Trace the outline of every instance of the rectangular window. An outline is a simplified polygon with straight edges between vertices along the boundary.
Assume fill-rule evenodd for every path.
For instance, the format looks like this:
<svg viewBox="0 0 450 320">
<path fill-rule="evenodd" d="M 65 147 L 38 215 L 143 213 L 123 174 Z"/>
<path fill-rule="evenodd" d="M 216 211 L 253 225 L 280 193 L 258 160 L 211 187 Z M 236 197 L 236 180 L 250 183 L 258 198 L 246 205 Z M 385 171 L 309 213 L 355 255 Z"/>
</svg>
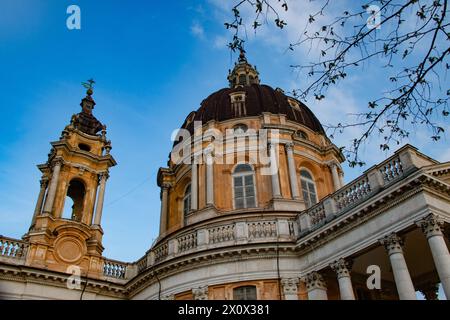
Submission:
<svg viewBox="0 0 450 320">
<path fill-rule="evenodd" d="M 236 300 L 257 300 L 256 287 L 254 286 L 244 286 L 233 289 L 233 299 Z"/>
<path fill-rule="evenodd" d="M 241 176 L 234 177 L 234 200 L 236 209 L 249 208 L 256 207 L 256 203 L 254 183 L 253 175 L 243 175 Z"/>
</svg>

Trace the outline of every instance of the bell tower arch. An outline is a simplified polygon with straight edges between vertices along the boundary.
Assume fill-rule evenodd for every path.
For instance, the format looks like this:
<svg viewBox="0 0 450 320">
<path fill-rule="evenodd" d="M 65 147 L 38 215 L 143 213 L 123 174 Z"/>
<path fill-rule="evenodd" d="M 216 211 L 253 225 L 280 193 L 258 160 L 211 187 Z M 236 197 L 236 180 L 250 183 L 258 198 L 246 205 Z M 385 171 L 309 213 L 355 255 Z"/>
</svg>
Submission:
<svg viewBox="0 0 450 320">
<path fill-rule="evenodd" d="M 30 228 L 28 232 L 24 237 L 30 242 L 26 263 L 28 265 L 64 272 L 74 265 L 80 267 L 83 275 L 87 274 L 94 277 L 100 277 L 103 271 L 102 246 L 103 231 L 101 225 L 101 220 L 105 190 L 110 168 L 117 164 L 110 153 L 111 143 L 106 136 L 106 126 L 96 119 L 92 112 L 96 103 L 93 98 L 92 79 L 86 86 L 88 90 L 86 95 L 81 102 L 81 112 L 72 116 L 70 124 L 65 127 L 58 141 L 51 142 L 52 148 L 45 163 L 37 166 L 42 173 L 41 186 Z"/>
</svg>

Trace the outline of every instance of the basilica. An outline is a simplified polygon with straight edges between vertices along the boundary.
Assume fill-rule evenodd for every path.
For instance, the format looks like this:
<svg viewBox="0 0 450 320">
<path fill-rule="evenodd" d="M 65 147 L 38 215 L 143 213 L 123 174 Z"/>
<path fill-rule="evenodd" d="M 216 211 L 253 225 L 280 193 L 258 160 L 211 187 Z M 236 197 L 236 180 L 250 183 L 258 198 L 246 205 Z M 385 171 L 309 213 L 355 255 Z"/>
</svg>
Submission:
<svg viewBox="0 0 450 320">
<path fill-rule="evenodd" d="M 441 299 L 450 298 L 450 162 L 440 163 L 410 145 L 403 146 L 382 162 L 369 168 L 358 178 L 345 185 L 341 165 L 345 160 L 341 150 L 331 142 L 318 119 L 306 105 L 281 89 L 262 84 L 256 67 L 249 63 L 243 51 L 228 76 L 229 86 L 212 93 L 181 124 L 166 166 L 159 168 L 156 182 L 160 188 L 161 206 L 151 210 L 160 217 L 159 235 L 151 247 L 136 261 L 115 261 L 104 256 L 102 220 L 109 218 L 103 211 L 105 191 L 111 168 L 116 165 L 106 127 L 94 115 L 93 87 L 89 87 L 81 103 L 81 111 L 74 115 L 51 146 L 46 162 L 37 166 L 42 174 L 34 212 L 30 212 L 30 226 L 21 240 L 0 236 L 0 299 L 43 299 L 238 300 L 413 300 L 422 295 L 426 300 L 436 300 L 440 286 L 445 294 Z M 69 209 L 71 216 L 62 215 Z"/>
</svg>

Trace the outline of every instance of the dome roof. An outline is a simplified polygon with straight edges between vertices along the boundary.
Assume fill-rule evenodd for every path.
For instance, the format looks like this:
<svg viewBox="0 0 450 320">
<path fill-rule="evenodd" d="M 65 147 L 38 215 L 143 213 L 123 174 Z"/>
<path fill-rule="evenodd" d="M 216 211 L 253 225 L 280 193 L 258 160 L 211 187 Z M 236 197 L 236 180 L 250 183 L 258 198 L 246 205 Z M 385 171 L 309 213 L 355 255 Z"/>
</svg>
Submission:
<svg viewBox="0 0 450 320">
<path fill-rule="evenodd" d="M 224 88 L 212 94 L 203 101 L 199 109 L 188 116 L 183 124 L 182 128 L 187 129 L 192 132 L 193 130 L 194 121 L 200 121 L 204 124 L 211 120 L 222 121 L 237 118 L 261 115 L 264 112 L 275 114 L 282 114 L 286 115 L 287 119 L 305 126 L 317 133 L 325 133 L 323 128 L 320 122 L 309 108 L 301 102 L 293 98 L 286 96 L 281 90 L 273 88 L 267 85 L 253 83 L 253 84 L 242 86 L 238 86 L 231 88 Z M 244 103 L 243 111 L 236 113 L 236 108 L 233 104 L 231 98 L 232 94 L 243 95 Z"/>
</svg>

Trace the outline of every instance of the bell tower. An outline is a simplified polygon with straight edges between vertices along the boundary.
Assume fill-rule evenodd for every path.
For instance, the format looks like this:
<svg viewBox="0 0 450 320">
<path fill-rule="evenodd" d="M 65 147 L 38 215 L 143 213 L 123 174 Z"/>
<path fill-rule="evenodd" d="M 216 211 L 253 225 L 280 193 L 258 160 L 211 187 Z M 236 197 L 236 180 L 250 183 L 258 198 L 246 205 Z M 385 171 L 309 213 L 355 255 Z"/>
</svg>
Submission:
<svg viewBox="0 0 450 320">
<path fill-rule="evenodd" d="M 51 142 L 52 147 L 47 162 L 37 166 L 42 173 L 41 186 L 30 228 L 28 232 L 24 237 L 30 244 L 26 261 L 27 265 L 65 272 L 72 266 L 80 267 L 82 274 L 97 277 L 102 276 L 102 253 L 103 249 L 102 242 L 103 231 L 101 225 L 101 221 L 106 182 L 109 176 L 109 168 L 117 164 L 110 153 L 111 143 L 106 136 L 106 126 L 96 119 L 92 112 L 96 103 L 92 97 L 93 93 L 93 79 L 84 84 L 87 89 L 87 94 L 81 101 L 81 112 L 72 116 L 70 124 L 65 127 L 58 141 Z"/>
</svg>

